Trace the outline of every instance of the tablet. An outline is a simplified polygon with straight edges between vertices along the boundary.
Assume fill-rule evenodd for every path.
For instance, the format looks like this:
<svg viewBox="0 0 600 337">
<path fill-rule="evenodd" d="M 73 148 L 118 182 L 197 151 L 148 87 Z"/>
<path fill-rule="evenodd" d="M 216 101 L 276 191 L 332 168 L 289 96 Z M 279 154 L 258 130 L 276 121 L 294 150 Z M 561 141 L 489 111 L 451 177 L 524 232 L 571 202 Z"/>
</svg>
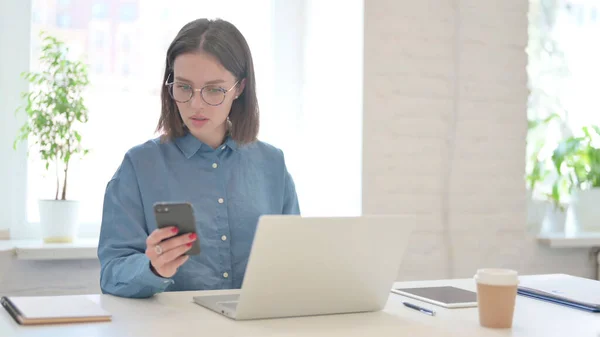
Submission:
<svg viewBox="0 0 600 337">
<path fill-rule="evenodd" d="M 456 308 L 477 307 L 477 296 L 476 292 L 466 290 L 450 286 L 439 286 L 437 287 L 398 288 L 393 288 L 391 292 L 401 295 L 432 304 L 448 308 Z"/>
</svg>

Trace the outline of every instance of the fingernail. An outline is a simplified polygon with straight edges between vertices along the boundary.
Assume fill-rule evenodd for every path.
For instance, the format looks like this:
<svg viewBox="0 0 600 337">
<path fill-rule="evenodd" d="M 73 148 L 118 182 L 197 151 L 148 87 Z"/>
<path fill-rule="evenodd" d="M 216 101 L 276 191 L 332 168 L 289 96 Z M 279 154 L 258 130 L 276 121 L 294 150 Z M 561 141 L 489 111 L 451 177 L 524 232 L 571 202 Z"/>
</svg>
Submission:
<svg viewBox="0 0 600 337">
<path fill-rule="evenodd" d="M 170 230 L 174 233 L 177 233 L 178 232 L 178 228 L 176 227 L 174 227 Z"/>
<path fill-rule="evenodd" d="M 189 239 L 196 239 L 197 236 L 196 233 L 193 233 L 189 235 Z"/>
<path fill-rule="evenodd" d="M 185 244 L 187 245 L 187 247 L 191 247 L 192 245 L 191 241 L 190 243 Z"/>
</svg>

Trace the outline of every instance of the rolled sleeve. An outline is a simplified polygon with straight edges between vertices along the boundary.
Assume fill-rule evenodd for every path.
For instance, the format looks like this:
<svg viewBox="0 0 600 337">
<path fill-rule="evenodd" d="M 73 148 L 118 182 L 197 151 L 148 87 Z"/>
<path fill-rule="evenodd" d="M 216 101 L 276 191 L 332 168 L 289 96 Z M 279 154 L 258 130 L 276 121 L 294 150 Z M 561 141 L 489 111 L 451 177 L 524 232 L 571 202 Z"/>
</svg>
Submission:
<svg viewBox="0 0 600 337">
<path fill-rule="evenodd" d="M 138 277 L 140 283 L 155 290 L 155 292 L 161 292 L 167 289 L 170 285 L 174 283 L 173 279 L 168 278 L 164 278 L 157 275 L 151 270 L 150 265 L 150 260 L 144 255 L 136 256 L 143 260 L 136 264 L 140 269 L 135 273 Z"/>
</svg>

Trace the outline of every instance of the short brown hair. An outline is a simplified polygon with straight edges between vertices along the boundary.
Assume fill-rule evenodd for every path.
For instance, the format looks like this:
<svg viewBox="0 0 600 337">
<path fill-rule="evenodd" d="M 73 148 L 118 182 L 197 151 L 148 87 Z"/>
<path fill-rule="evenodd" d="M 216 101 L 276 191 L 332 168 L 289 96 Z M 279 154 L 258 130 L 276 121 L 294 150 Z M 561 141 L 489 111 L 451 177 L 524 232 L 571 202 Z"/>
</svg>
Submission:
<svg viewBox="0 0 600 337">
<path fill-rule="evenodd" d="M 170 96 L 168 88 L 165 84 L 169 77 L 173 75 L 173 69 L 174 61 L 178 55 L 192 52 L 203 51 L 215 56 L 226 69 L 238 80 L 245 79 L 245 88 L 239 97 L 233 101 L 229 116 L 230 126 L 229 133 L 235 142 L 245 144 L 256 141 L 259 127 L 259 112 L 256 89 L 253 61 L 249 47 L 243 35 L 234 25 L 224 20 L 197 19 L 186 24 L 178 33 L 170 45 L 167 51 L 165 69 L 161 94 L 162 108 L 156 131 L 163 133 L 163 139 L 170 139 L 186 135 L 187 129 L 182 120 L 174 100 Z"/>
</svg>

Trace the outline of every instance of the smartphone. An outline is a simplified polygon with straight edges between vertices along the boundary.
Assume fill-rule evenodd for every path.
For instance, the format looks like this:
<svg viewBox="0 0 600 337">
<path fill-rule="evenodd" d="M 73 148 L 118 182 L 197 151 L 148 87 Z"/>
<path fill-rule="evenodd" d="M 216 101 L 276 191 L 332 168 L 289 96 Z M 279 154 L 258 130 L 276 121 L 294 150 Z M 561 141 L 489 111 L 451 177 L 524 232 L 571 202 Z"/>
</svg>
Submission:
<svg viewBox="0 0 600 337">
<path fill-rule="evenodd" d="M 178 236 L 192 233 L 197 233 L 196 228 L 196 223 L 194 214 L 194 210 L 191 204 L 186 202 L 161 202 L 154 204 L 154 212 L 158 228 L 163 228 L 171 226 L 176 226 L 179 230 Z M 199 237 L 193 243 L 192 247 L 184 254 L 189 255 L 196 255 L 200 254 L 201 248 L 200 250 Z"/>
</svg>

